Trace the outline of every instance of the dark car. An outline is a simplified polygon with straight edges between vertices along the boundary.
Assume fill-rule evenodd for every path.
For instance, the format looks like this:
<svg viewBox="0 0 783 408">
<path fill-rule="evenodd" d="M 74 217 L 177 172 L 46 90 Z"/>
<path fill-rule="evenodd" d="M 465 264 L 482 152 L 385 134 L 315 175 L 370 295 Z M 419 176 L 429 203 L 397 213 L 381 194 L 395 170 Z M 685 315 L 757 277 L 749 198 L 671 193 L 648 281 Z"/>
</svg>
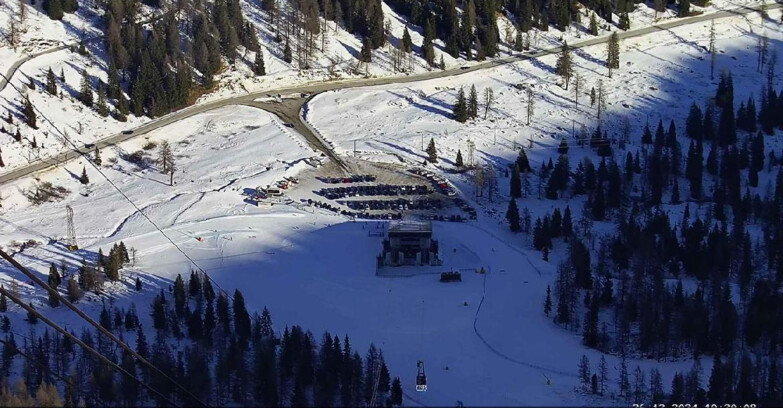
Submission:
<svg viewBox="0 0 783 408">
<path fill-rule="evenodd" d="M 134 130 L 124 130 L 123 129 L 122 134 L 129 135 L 134 133 Z"/>
</svg>

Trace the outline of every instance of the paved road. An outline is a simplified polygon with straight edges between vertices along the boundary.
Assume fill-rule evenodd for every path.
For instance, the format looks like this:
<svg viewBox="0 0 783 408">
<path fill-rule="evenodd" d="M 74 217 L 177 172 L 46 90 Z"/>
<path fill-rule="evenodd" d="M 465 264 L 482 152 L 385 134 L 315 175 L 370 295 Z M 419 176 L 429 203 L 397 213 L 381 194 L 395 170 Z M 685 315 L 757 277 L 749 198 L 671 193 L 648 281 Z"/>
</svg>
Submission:
<svg viewBox="0 0 783 408">
<path fill-rule="evenodd" d="M 43 55 L 63 50 L 69 47 L 71 45 L 63 45 L 56 47 L 52 48 L 36 53 L 28 55 L 14 62 L 11 67 L 10 66 L 5 75 L 0 77 L 0 93 L 4 90 L 8 83 L 6 78 L 10 78 L 14 75 L 21 65 L 33 59 Z"/>
<path fill-rule="evenodd" d="M 291 125 L 297 132 L 304 136 L 311 147 L 324 153 L 345 172 L 349 172 L 348 167 L 342 158 L 336 154 L 312 127 L 300 118 L 299 113 L 309 98 L 286 99 L 279 103 L 271 102 L 249 101 L 243 103 L 244 105 L 259 108 L 276 115 L 286 123 Z"/>
<path fill-rule="evenodd" d="M 413 82 L 455 76 L 557 53 L 560 47 L 554 47 L 549 49 L 523 53 L 476 64 L 464 69 L 458 68 L 404 76 L 330 81 L 266 90 L 222 99 L 188 107 L 151 121 L 132 130 L 132 133 L 122 133 L 109 136 L 96 143 L 97 147 L 102 148 L 122 142 L 198 114 L 229 105 L 253 105 L 254 100 L 269 94 L 281 94 L 304 93 L 311 95 L 332 90 Z M 647 27 L 627 31 L 619 33 L 620 38 L 629 38 L 642 36 L 668 30 L 675 27 L 717 19 L 758 12 L 762 5 L 752 7 L 742 6 L 732 9 L 709 14 L 675 20 Z M 46 170 L 75 157 L 75 149 L 54 155 L 0 175 L 0 185 L 13 181 L 39 171 Z M 276 113 L 282 117 L 294 119 L 289 122 L 301 127 L 306 125 L 300 124 L 299 109 L 302 105 L 291 104 L 297 111 L 285 111 L 278 109 Z M 608 36 L 592 38 L 572 44 L 571 48 L 580 48 L 608 42 Z M 317 148 L 323 148 L 325 153 L 331 157 L 336 156 L 326 145 L 310 142 Z M 767 10 L 779 8 L 780 4 L 775 3 L 766 5 Z M 82 147 L 77 150 L 82 153 L 90 153 L 93 148 Z"/>
</svg>

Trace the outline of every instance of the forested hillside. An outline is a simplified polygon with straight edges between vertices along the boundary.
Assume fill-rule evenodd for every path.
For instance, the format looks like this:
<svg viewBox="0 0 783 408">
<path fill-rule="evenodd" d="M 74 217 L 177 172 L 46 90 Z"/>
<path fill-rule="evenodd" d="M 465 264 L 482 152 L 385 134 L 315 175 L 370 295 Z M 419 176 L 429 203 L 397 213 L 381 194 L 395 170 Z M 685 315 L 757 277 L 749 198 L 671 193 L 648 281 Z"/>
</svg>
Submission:
<svg viewBox="0 0 783 408">
<path fill-rule="evenodd" d="M 512 170 L 507 220 L 513 232 L 531 232 L 533 245 L 547 261 L 556 247 L 563 251 L 554 286 L 547 289 L 543 312 L 564 328 L 581 333 L 584 345 L 610 354 L 668 360 L 694 356 L 694 369 L 675 378 L 669 401 L 762 401 L 773 406 L 781 403 L 783 378 L 779 369 L 783 332 L 779 323 L 783 317 L 783 179 L 780 152 L 769 147 L 779 145 L 783 91 L 776 92 L 776 55 L 760 48 L 759 66 L 767 73 L 760 97 L 751 94 L 747 100 L 736 101 L 731 72 L 721 72 L 715 94 L 703 106 L 693 101 L 684 124 L 672 120 L 646 124 L 641 134 L 633 135 L 627 122 L 611 135 L 599 125 L 589 134 L 579 134 L 574 142 L 561 141 L 556 161 L 542 162 L 541 167 L 533 170 L 523 148 Z M 539 195 L 552 201 L 585 197 L 583 208 L 561 207 L 533 220 L 526 207 L 520 212 L 514 199 L 536 195 L 536 183 Z M 626 368 L 620 380 L 620 394 L 632 401 L 664 401 L 663 391 L 656 397 L 644 390 L 632 392 Z M 573 165 L 569 160 L 569 148 L 589 145 L 595 152 L 597 162 L 587 157 Z M 698 360 L 707 357 L 714 361 L 707 388 L 701 388 Z M 557 62 L 562 67 L 569 62 L 566 47 Z M 611 222 L 610 234 L 594 226 Z M 583 380 L 589 390 L 589 374 Z"/>
</svg>

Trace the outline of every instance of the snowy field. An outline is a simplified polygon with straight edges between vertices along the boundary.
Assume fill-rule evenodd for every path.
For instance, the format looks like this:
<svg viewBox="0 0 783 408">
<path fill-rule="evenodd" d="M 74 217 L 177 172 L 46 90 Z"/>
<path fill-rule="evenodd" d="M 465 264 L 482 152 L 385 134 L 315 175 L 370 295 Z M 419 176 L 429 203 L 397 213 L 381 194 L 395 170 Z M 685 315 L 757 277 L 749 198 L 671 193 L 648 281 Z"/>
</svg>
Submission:
<svg viewBox="0 0 783 408">
<path fill-rule="evenodd" d="M 230 107 L 198 116 L 148 135 L 151 142 L 170 141 L 180 169 L 174 188 L 152 166 L 140 168 L 122 158 L 143 147 L 146 141 L 129 142 L 103 153 L 103 172 L 223 288 L 231 293 L 237 287 L 244 292 L 250 311 L 270 307 L 278 330 L 297 323 L 318 333 L 349 334 L 355 347 L 365 348 L 372 341 L 383 348 L 391 372 L 402 377 L 410 404 L 449 405 L 461 400 L 467 405 L 584 404 L 583 396 L 577 393 L 576 363 L 584 352 L 596 363 L 600 355 L 581 347 L 579 336 L 564 333 L 541 314 L 542 293 L 553 277 L 553 268 L 539 260 L 538 253 L 509 247 L 509 233 L 490 224 L 435 223 L 434 233 L 446 257 L 446 266 L 429 268 L 433 274 L 407 278 L 375 277 L 375 257 L 381 249 L 380 238 L 368 234 L 374 223 L 353 222 L 318 210 L 280 206 L 264 209 L 244 203 L 242 191 L 299 173 L 306 166 L 301 160 L 313 153 L 269 115 L 251 108 Z M 192 265 L 90 168 L 89 198 L 73 176 L 80 173 L 82 164 L 73 163 L 66 169 L 54 170 L 42 178 L 73 191 L 64 201 L 30 207 L 19 194 L 33 182 L 18 182 L 9 193 L 0 222 L 0 244 L 13 250 L 12 241 L 36 240 L 42 244 L 15 255 L 16 259 L 45 276 L 49 263 L 66 259 L 74 268 L 82 257 L 95 257 L 99 247 L 105 250 L 120 241 L 137 250 L 135 266 L 125 273 L 125 281 L 109 286 L 118 307 L 133 302 L 145 309 L 159 287 L 166 287 L 178 273 L 188 274 Z M 67 326 L 77 324 L 65 309 L 48 309 L 44 292 L 28 286 L 21 275 L 2 264 L 2 283 L 11 288 L 15 280 L 22 294 L 47 314 Z M 71 254 L 50 239 L 65 235 L 64 203 L 73 206 L 80 251 Z M 464 273 L 462 283 L 439 284 L 437 274 L 445 268 L 478 269 L 484 267 L 489 274 Z M 425 394 L 413 391 L 416 360 L 426 361 L 430 389 Z M 79 304 L 97 314 L 101 304 L 93 294 Z M 131 282 L 138 274 L 146 283 L 142 295 L 133 293 Z M 12 315 L 15 328 L 26 327 L 21 313 Z M 609 358 L 613 378 L 620 364 Z M 690 363 L 670 364 L 671 368 L 686 369 Z M 639 362 L 644 369 L 653 363 Z"/>
<path fill-rule="evenodd" d="M 231 106 L 200 115 L 102 151 L 102 172 L 226 291 L 241 289 L 252 312 L 269 306 L 277 331 L 297 323 L 319 335 L 324 330 L 351 337 L 355 349 L 365 349 L 371 341 L 382 348 L 390 371 L 402 379 L 408 405 L 511 405 L 627 405 L 611 398 L 592 400 L 578 392 L 577 363 L 582 354 L 589 356 L 594 371 L 601 354 L 581 346 L 581 337 L 555 325 L 541 313 L 543 297 L 563 250 L 558 247 L 548 263 L 493 218 L 482 217 L 475 223 L 434 223 L 434 233 L 446 258 L 446 266 L 427 268 L 434 273 L 406 278 L 375 277 L 375 257 L 381 250 L 380 237 L 368 236 L 375 223 L 355 222 L 315 209 L 284 205 L 262 208 L 245 203 L 245 191 L 312 170 L 303 160 L 315 155 L 301 137 L 265 112 L 253 108 Z M 478 159 L 500 165 L 516 157 L 516 146 L 534 142 L 528 154 L 534 166 L 555 155 L 554 146 L 574 128 L 592 131 L 597 121 L 587 93 L 600 77 L 607 92 L 606 127 L 616 135 L 623 116 L 633 124 L 632 140 L 637 140 L 649 112 L 658 112 L 665 123 L 674 118 L 680 131 L 691 100 L 703 104 L 718 82 L 709 80 L 709 57 L 706 51 L 708 22 L 623 42 L 620 68 L 610 80 L 603 65 L 605 45 L 575 51 L 575 59 L 586 84 L 575 110 L 572 89 L 562 90 L 553 71 L 554 55 L 473 75 L 412 84 L 335 92 L 320 95 L 307 108 L 307 118 L 340 153 L 351 151 L 356 140 L 360 158 L 398 163 L 397 155 L 417 164 L 422 161 L 421 141 L 434 137 L 446 169 L 460 148 L 465 155 L 467 138 L 476 142 Z M 193 266 L 89 165 L 76 160 L 39 178 L 72 191 L 64 200 L 33 207 L 22 195 L 38 181 L 29 179 L 4 186 L 0 222 L 0 246 L 17 252 L 17 243 L 33 239 L 40 244 L 17 253 L 14 258 L 45 276 L 49 263 L 65 259 L 73 266 L 120 241 L 137 250 L 135 265 L 125 272 L 125 280 L 108 287 L 120 307 L 133 302 L 145 310 L 155 294 L 179 273 L 188 275 Z M 733 71 L 736 103 L 759 91 L 765 75 L 756 72 L 756 36 L 765 30 L 778 53 L 783 35 L 775 22 L 761 26 L 758 14 L 744 18 L 721 19 L 716 24 L 719 54 L 716 72 L 723 68 Z M 449 118 L 457 87 L 474 85 L 480 91 L 492 86 L 496 101 L 487 118 L 461 125 Z M 44 292 L 26 284 L 21 274 L 1 263 L 0 280 L 6 287 L 15 286 L 49 317 L 72 328 L 77 323 L 68 311 L 48 308 Z M 68 107 L 48 109 L 56 123 L 78 123 L 110 133 L 120 130 Z M 157 146 L 165 140 L 172 144 L 178 170 L 173 187 L 156 166 Z M 658 363 L 653 360 L 628 360 L 629 370 L 659 368 L 668 387 L 673 372 L 690 369 L 691 361 Z M 73 206 L 80 251 L 71 254 L 55 241 L 65 236 L 65 204 Z M 483 267 L 489 274 L 463 273 L 462 283 L 439 283 L 437 274 L 445 268 L 476 269 Z M 536 107 L 531 126 L 525 125 L 525 92 L 513 86 L 521 83 L 536 89 Z M 417 359 L 426 362 L 429 389 L 425 394 L 413 391 Z M 40 60 L 32 71 L 38 75 L 52 63 L 63 66 L 72 85 L 69 62 Z M 523 203 L 539 214 L 552 208 L 551 202 L 528 199 Z M 609 355 L 610 383 L 615 388 L 620 362 Z M 79 304 L 96 316 L 100 301 L 93 295 Z M 134 293 L 130 283 L 138 274 L 146 283 L 142 294 Z M 12 313 L 13 327 L 23 332 L 23 313 Z M 571 164 L 590 152 L 572 146 Z M 84 166 L 91 182 L 86 188 L 77 181 Z M 779 136 L 767 139 L 777 153 L 783 145 Z M 455 184 L 470 196 L 466 180 L 455 177 Z M 147 313 L 139 313 L 146 327 L 151 326 Z M 134 164 L 130 160 L 137 151 L 143 160 Z M 500 179 L 501 190 L 507 192 L 507 180 Z M 652 127 L 659 116 L 649 116 Z"/>
</svg>

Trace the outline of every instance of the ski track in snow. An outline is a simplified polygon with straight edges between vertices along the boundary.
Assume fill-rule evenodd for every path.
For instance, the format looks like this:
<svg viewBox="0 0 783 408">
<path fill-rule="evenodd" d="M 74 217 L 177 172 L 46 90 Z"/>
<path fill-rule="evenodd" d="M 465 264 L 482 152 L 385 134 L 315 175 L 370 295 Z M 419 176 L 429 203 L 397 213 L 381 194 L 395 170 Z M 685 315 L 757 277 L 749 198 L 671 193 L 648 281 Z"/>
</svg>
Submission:
<svg viewBox="0 0 783 408">
<path fill-rule="evenodd" d="M 476 335 L 489 350 L 494 354 L 512 363 L 534 369 L 550 373 L 573 378 L 578 378 L 578 375 L 558 370 L 537 365 L 516 359 L 505 354 L 498 350 L 493 346 L 482 336 L 477 327 L 478 320 L 481 309 L 486 297 L 486 280 L 489 273 L 485 273 L 483 281 L 483 290 L 481 299 L 474 318 L 473 329 Z"/>
<path fill-rule="evenodd" d="M 177 222 L 182 215 L 189 210 L 203 199 L 207 193 L 208 192 L 199 192 L 199 197 L 195 200 L 186 206 L 180 211 L 179 211 L 173 219 L 169 227 L 176 225 Z"/>
</svg>

